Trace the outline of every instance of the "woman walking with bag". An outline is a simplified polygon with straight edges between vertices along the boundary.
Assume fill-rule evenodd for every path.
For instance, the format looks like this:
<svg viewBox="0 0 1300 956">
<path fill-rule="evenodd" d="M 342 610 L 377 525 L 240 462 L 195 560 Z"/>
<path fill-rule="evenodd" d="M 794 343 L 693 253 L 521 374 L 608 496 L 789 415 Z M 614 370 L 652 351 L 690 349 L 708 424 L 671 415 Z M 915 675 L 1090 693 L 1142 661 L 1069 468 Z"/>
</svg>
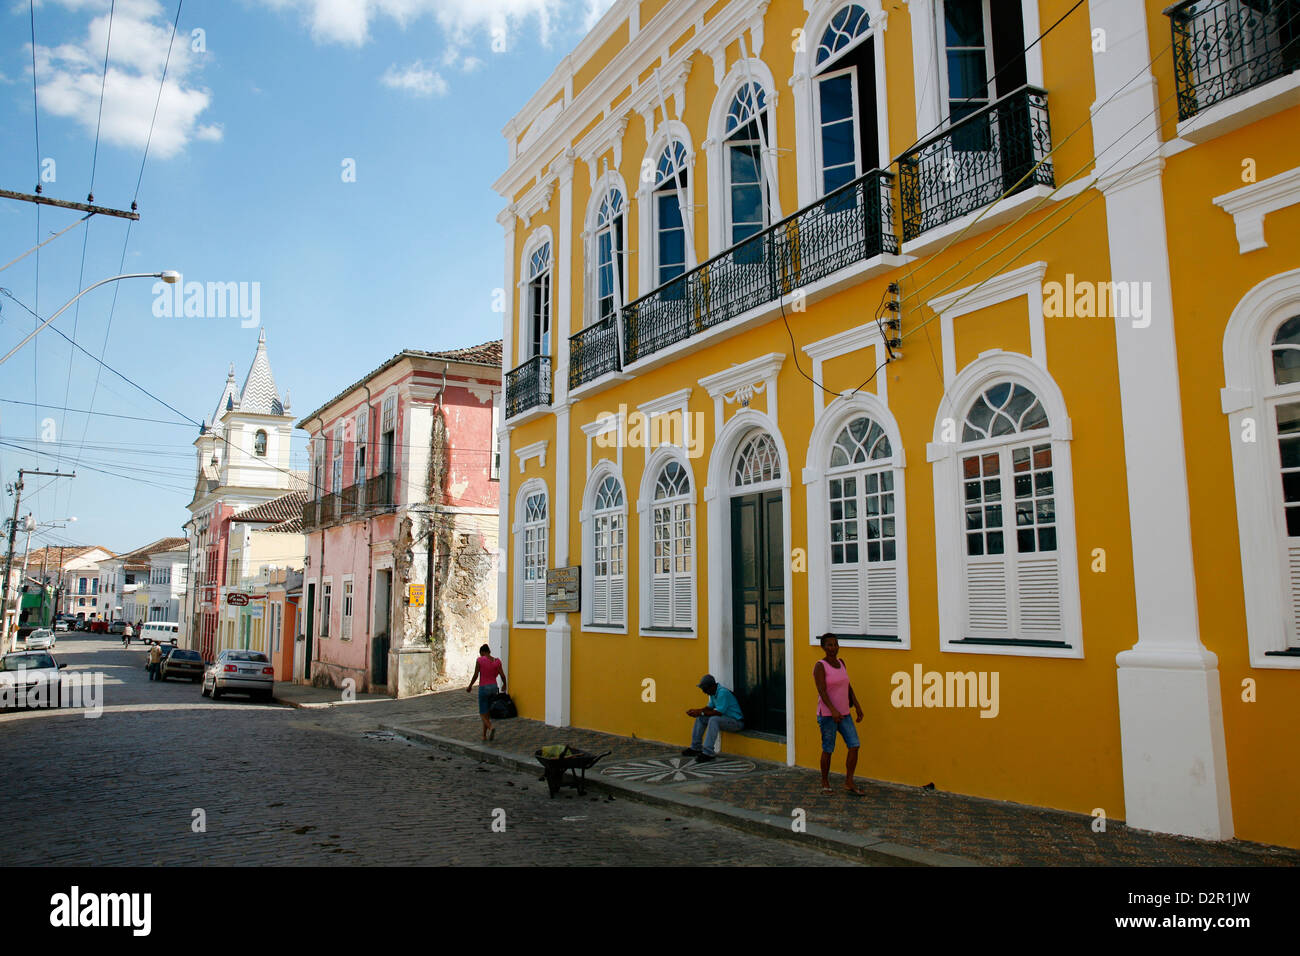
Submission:
<svg viewBox="0 0 1300 956">
<path fill-rule="evenodd" d="M 494 740 L 495 730 L 490 719 L 489 710 L 492 699 L 498 692 L 506 690 L 506 679 L 501 660 L 493 657 L 489 645 L 484 643 L 479 649 L 480 655 L 476 662 L 474 672 L 466 689 L 467 693 L 472 689 L 476 681 L 480 683 L 478 696 L 480 717 L 483 724 L 483 740 Z M 500 678 L 500 687 L 496 686 L 498 677 Z"/>
</svg>

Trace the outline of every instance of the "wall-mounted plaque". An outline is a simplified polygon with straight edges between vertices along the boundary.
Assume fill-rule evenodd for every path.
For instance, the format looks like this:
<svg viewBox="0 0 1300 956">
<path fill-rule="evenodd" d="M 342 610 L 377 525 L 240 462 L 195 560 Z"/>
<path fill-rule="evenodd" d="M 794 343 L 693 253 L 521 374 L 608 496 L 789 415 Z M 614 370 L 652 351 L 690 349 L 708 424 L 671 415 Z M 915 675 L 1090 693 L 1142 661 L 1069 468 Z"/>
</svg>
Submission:
<svg viewBox="0 0 1300 956">
<path fill-rule="evenodd" d="M 547 569 L 546 587 L 547 591 L 546 610 L 548 614 L 565 612 L 571 613 L 580 611 L 580 566 Z"/>
</svg>

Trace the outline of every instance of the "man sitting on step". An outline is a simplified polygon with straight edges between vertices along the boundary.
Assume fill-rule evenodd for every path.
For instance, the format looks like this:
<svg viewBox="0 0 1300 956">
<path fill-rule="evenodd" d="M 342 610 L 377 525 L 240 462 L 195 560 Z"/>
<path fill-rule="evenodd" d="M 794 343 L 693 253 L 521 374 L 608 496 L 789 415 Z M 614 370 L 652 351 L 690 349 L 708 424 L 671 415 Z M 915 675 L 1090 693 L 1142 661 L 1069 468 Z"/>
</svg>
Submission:
<svg viewBox="0 0 1300 956">
<path fill-rule="evenodd" d="M 701 762 L 715 760 L 717 743 L 721 731 L 737 732 L 743 729 L 743 714 L 736 698 L 730 690 L 718 684 L 713 675 L 705 674 L 697 686 L 710 696 L 707 707 L 687 709 L 686 714 L 695 719 L 691 746 L 681 752 L 684 756 L 694 757 Z"/>
</svg>

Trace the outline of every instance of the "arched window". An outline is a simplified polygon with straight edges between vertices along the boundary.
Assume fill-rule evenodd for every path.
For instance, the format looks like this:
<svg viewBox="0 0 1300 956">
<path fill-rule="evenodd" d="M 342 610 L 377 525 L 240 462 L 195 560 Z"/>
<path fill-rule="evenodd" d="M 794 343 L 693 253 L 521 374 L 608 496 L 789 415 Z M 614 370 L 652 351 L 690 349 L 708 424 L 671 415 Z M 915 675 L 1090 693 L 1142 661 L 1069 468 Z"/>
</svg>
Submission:
<svg viewBox="0 0 1300 956">
<path fill-rule="evenodd" d="M 625 240 L 625 204 L 622 190 L 610 186 L 601 199 L 595 219 L 594 246 L 596 274 L 595 281 L 596 300 L 594 321 L 606 319 L 614 315 L 626 301 Z"/>
<path fill-rule="evenodd" d="M 727 222 L 729 229 L 729 244 L 734 245 L 762 231 L 769 223 L 767 195 L 770 185 L 767 180 L 762 152 L 763 142 L 770 142 L 771 132 L 768 122 L 767 97 L 762 87 L 755 83 L 744 83 L 733 97 L 725 119 L 726 155 L 725 166 L 727 193 Z"/>
<path fill-rule="evenodd" d="M 687 266 L 687 243 L 683 207 L 686 202 L 685 189 L 687 184 L 688 154 L 682 143 L 674 139 L 662 152 L 657 163 L 653 196 L 655 269 L 655 286 L 662 285 L 683 274 Z"/>
<path fill-rule="evenodd" d="M 265 457 L 267 453 L 267 433 L 263 430 L 259 430 L 255 433 L 254 440 L 254 454 L 259 457 Z"/>
<path fill-rule="evenodd" d="M 551 247 L 549 242 L 543 242 L 529 255 L 527 293 L 526 299 L 528 314 L 524 358 L 550 354 L 551 280 Z"/>
<path fill-rule="evenodd" d="M 967 636 L 1012 640 L 1051 639 L 1063 630 L 1063 621 L 1054 464 L 1049 418 L 1037 395 L 1022 383 L 1000 380 L 981 393 L 967 408 L 958 451 L 963 519 Z"/>
<path fill-rule="evenodd" d="M 1268 495 L 1284 537 L 1287 560 L 1286 578 L 1290 592 L 1289 613 L 1286 617 L 1286 647 L 1293 653 L 1300 654 L 1300 589 L 1296 583 L 1300 578 L 1300 314 L 1281 322 L 1272 338 L 1271 357 L 1274 396 L 1270 402 L 1272 414 L 1265 417 L 1275 429 L 1277 456 L 1270 464 L 1278 470 L 1280 489 L 1280 501 L 1277 492 Z"/>
<path fill-rule="evenodd" d="M 546 583 L 548 532 L 548 509 L 547 496 L 544 486 L 534 490 L 524 489 L 521 508 L 517 516 L 519 520 L 516 547 L 519 557 L 519 589 L 517 593 L 517 620 L 521 623 L 546 624 Z"/>
<path fill-rule="evenodd" d="M 819 185 L 822 195 L 830 193 L 878 165 L 878 137 L 875 45 L 870 41 L 871 21 L 869 12 L 861 4 L 850 4 L 835 12 L 821 36 L 814 56 L 816 145 L 819 167 Z"/>
<path fill-rule="evenodd" d="M 827 508 L 829 560 L 829 622 L 832 630 L 851 636 L 895 640 L 899 632 L 899 549 L 893 449 L 884 428 L 867 416 L 856 416 L 844 425 L 833 440 L 827 466 Z"/>
<path fill-rule="evenodd" d="M 758 431 L 743 441 L 737 454 L 733 476 L 733 483 L 736 488 L 752 485 L 767 483 L 781 478 L 781 467 L 779 453 L 772 437 L 764 431 Z"/>
<path fill-rule="evenodd" d="M 591 597 L 588 624 L 614 626 L 624 625 L 626 618 L 626 518 L 624 494 L 619 481 L 610 474 L 599 483 L 593 502 L 591 520 Z"/>
<path fill-rule="evenodd" d="M 655 480 L 651 518 L 653 542 L 651 577 L 650 627 L 663 629 L 689 629 L 693 626 L 694 606 L 693 529 L 690 477 L 680 462 L 671 459 L 660 470 Z"/>
</svg>

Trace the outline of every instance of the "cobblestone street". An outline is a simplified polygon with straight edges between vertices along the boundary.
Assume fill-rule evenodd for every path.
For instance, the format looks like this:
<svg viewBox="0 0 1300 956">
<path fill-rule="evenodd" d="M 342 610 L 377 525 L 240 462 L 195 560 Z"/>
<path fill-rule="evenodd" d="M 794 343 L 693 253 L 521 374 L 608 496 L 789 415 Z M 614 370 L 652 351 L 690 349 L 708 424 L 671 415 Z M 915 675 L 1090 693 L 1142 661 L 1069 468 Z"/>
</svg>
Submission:
<svg viewBox="0 0 1300 956">
<path fill-rule="evenodd" d="M 429 697 L 310 710 L 254 704 L 239 696 L 208 701 L 195 683 L 149 683 L 142 649 L 123 650 L 115 637 L 62 634 L 54 653 L 65 669 L 104 673 L 103 715 L 93 720 L 74 712 L 31 711 L 0 714 L 0 758 L 9 769 L 7 793 L 0 816 L 8 832 L 27 832 L 27 840 L 5 840 L 0 856 L 3 865 L 380 865 L 567 864 L 848 865 L 841 859 L 620 800 L 566 790 L 553 800 L 537 777 L 411 744 L 378 731 L 381 721 L 428 711 Z M 504 819 L 505 832 L 493 832 L 493 821 Z M 471 695 L 464 695 L 466 714 L 473 714 Z M 200 817 L 206 832 L 194 832 Z"/>
</svg>

